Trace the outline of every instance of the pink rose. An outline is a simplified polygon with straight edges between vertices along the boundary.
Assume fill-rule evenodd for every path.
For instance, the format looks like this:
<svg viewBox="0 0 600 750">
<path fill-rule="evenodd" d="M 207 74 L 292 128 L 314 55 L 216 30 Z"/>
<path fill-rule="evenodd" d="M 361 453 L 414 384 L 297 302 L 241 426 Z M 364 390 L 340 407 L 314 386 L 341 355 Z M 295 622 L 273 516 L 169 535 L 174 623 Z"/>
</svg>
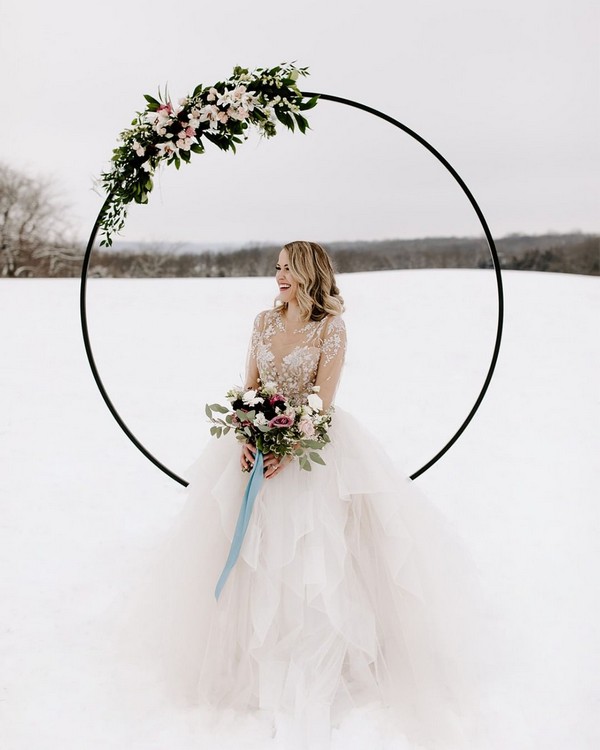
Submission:
<svg viewBox="0 0 600 750">
<path fill-rule="evenodd" d="M 278 401 L 280 401 L 285 402 L 285 398 L 283 395 L 279 394 L 275 394 L 269 398 L 269 401 L 271 405 Z"/>
<path fill-rule="evenodd" d="M 315 433 L 315 429 L 313 424 L 310 419 L 302 419 L 299 423 L 298 427 L 301 433 L 307 437 L 312 437 Z"/>
<path fill-rule="evenodd" d="M 270 428 L 274 427 L 283 428 L 292 426 L 294 423 L 294 419 L 288 415 L 282 414 L 273 418 L 267 423 Z"/>
</svg>

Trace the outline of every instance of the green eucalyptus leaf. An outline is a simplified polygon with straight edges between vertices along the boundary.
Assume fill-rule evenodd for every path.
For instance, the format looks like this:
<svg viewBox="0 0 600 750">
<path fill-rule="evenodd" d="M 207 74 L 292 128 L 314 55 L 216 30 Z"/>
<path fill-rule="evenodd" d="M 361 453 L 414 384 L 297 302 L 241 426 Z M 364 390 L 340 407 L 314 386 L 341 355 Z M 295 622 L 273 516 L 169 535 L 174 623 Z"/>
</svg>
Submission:
<svg viewBox="0 0 600 750">
<path fill-rule="evenodd" d="M 308 448 L 318 449 L 322 449 L 323 447 L 322 443 L 320 441 L 314 440 L 306 439 L 302 441 L 302 445 Z"/>
<path fill-rule="evenodd" d="M 218 404 L 212 404 L 211 406 L 211 410 L 226 414 L 230 411 L 227 408 L 217 403 Z"/>
</svg>

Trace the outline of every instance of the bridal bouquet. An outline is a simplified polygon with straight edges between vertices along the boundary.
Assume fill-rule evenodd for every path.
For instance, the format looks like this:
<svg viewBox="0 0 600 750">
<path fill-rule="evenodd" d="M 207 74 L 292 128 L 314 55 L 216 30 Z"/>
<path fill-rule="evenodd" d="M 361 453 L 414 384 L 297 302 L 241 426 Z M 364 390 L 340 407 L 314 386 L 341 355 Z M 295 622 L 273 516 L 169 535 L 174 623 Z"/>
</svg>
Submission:
<svg viewBox="0 0 600 750">
<path fill-rule="evenodd" d="M 259 389 L 246 391 L 232 387 L 225 396 L 230 403 L 230 408 L 217 404 L 206 404 L 205 411 L 212 424 L 211 434 L 218 438 L 234 429 L 238 441 L 251 443 L 263 454 L 272 453 L 280 457 L 292 454 L 298 457 L 300 468 L 311 471 L 311 462 L 324 465 L 325 461 L 318 453 L 330 440 L 328 432 L 332 417 L 331 410 L 326 413 L 322 412 L 322 401 L 318 394 L 319 386 L 313 386 L 313 392 L 308 396 L 307 403 L 300 406 L 292 406 L 282 394 L 278 393 L 275 384 L 269 383 Z M 214 417 L 213 412 L 223 415 Z"/>
<path fill-rule="evenodd" d="M 263 468 L 263 456 L 269 452 L 281 457 L 292 454 L 298 457 L 300 468 L 311 471 L 311 462 L 325 465 L 324 459 L 316 452 L 330 442 L 328 430 L 332 417 L 332 408 L 323 414 L 322 401 L 318 394 L 319 387 L 314 385 L 305 405 L 294 406 L 278 391 L 274 383 L 267 383 L 262 388 L 247 390 L 232 388 L 225 395 L 230 404 L 229 408 L 219 404 L 205 405 L 206 415 L 213 424 L 210 433 L 218 438 L 233 429 L 239 442 L 253 443 L 256 447 L 256 456 L 242 500 L 228 558 L 215 588 L 215 596 L 217 600 L 233 567 L 239 556 L 251 516 L 254 503 L 259 494 L 264 479 Z M 224 416 L 213 416 L 214 412 Z"/>
</svg>

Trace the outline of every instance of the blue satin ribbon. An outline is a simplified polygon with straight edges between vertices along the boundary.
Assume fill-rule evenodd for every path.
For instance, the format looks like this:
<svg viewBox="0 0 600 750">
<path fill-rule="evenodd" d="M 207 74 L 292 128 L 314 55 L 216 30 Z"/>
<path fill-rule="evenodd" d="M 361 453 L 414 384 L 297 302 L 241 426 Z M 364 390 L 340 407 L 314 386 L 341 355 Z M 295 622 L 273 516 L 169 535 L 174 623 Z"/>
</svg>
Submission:
<svg viewBox="0 0 600 750">
<path fill-rule="evenodd" d="M 244 537 L 247 529 L 255 500 L 262 485 L 264 479 L 263 468 L 263 453 L 257 449 L 255 456 L 254 466 L 250 474 L 241 506 L 228 558 L 215 589 L 215 596 L 217 600 L 226 581 L 239 555 Z"/>
</svg>

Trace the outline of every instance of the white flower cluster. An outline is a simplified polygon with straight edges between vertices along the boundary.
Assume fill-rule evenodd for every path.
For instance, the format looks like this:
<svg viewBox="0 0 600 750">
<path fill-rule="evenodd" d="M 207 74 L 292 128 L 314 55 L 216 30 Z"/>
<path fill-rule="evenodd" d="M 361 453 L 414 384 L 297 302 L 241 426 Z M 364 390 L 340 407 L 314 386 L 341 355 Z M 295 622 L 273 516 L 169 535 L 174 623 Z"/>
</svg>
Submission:
<svg viewBox="0 0 600 750">
<path fill-rule="evenodd" d="M 315 412 L 318 412 L 322 410 L 323 404 L 322 400 L 318 394 L 319 389 L 320 391 L 320 386 L 315 385 L 312 388 L 313 393 L 309 394 L 307 398 L 307 405 L 303 405 L 301 408 L 301 413 L 304 415 L 311 415 Z"/>
<path fill-rule="evenodd" d="M 242 400 L 246 405 L 250 406 L 254 406 L 265 401 L 263 398 L 257 396 L 257 390 L 247 390 L 242 396 Z"/>
<path fill-rule="evenodd" d="M 177 156 L 179 151 L 189 151 L 192 145 L 199 142 L 195 131 L 204 121 L 209 123 L 208 133 L 215 134 L 219 132 L 219 128 L 227 124 L 230 119 L 241 121 L 248 119 L 250 114 L 259 103 L 258 97 L 248 91 L 247 86 L 240 81 L 252 82 L 252 76 L 245 74 L 238 78 L 239 83 L 220 92 L 212 86 L 205 95 L 206 103 L 199 101 L 190 109 L 186 120 L 178 120 L 178 116 L 191 101 L 187 97 L 180 100 L 178 106 L 169 102 L 160 105 L 157 110 L 146 113 L 143 119 L 157 135 L 165 137 L 166 141 L 155 143 L 159 159 L 167 158 L 173 155 Z M 276 97 L 272 106 L 261 107 L 270 122 L 276 122 L 274 105 L 282 101 L 280 97 Z M 143 156 L 147 148 L 136 139 L 132 142 L 131 146 L 138 156 Z M 141 165 L 146 172 L 152 172 L 153 168 L 150 158 Z M 182 129 L 175 136 L 169 129 L 176 121 Z M 299 111 L 298 107 L 288 106 L 291 111 Z M 259 129 L 265 129 L 263 124 Z"/>
<path fill-rule="evenodd" d="M 174 155 L 178 155 L 178 151 L 189 151 L 192 145 L 199 142 L 196 136 L 196 129 L 201 121 L 201 111 L 192 107 L 187 120 L 178 120 L 178 116 L 182 111 L 188 99 L 181 99 L 178 105 L 174 105 L 170 102 L 160 105 L 157 111 L 146 113 L 144 120 L 158 136 L 164 136 L 166 140 L 155 144 L 158 152 L 157 156 L 160 159 Z M 138 156 L 144 156 L 145 148 L 136 140 L 131 144 Z M 153 172 L 152 162 L 149 158 L 141 166 L 147 172 Z M 167 129 L 176 122 L 180 128 L 178 133 L 174 134 Z"/>
<path fill-rule="evenodd" d="M 248 92 L 246 86 L 242 84 L 238 84 L 233 89 L 226 89 L 221 95 L 214 87 L 210 89 L 206 98 L 208 102 L 215 102 L 215 105 L 207 105 L 203 108 L 206 115 L 203 119 L 214 120 L 214 111 L 219 107 L 224 107 L 228 110 L 225 112 L 217 110 L 222 117 L 217 119 L 216 128 L 219 122 L 226 123 L 229 118 L 240 120 L 246 120 L 250 113 L 258 103 L 258 98 L 254 95 Z"/>
</svg>

